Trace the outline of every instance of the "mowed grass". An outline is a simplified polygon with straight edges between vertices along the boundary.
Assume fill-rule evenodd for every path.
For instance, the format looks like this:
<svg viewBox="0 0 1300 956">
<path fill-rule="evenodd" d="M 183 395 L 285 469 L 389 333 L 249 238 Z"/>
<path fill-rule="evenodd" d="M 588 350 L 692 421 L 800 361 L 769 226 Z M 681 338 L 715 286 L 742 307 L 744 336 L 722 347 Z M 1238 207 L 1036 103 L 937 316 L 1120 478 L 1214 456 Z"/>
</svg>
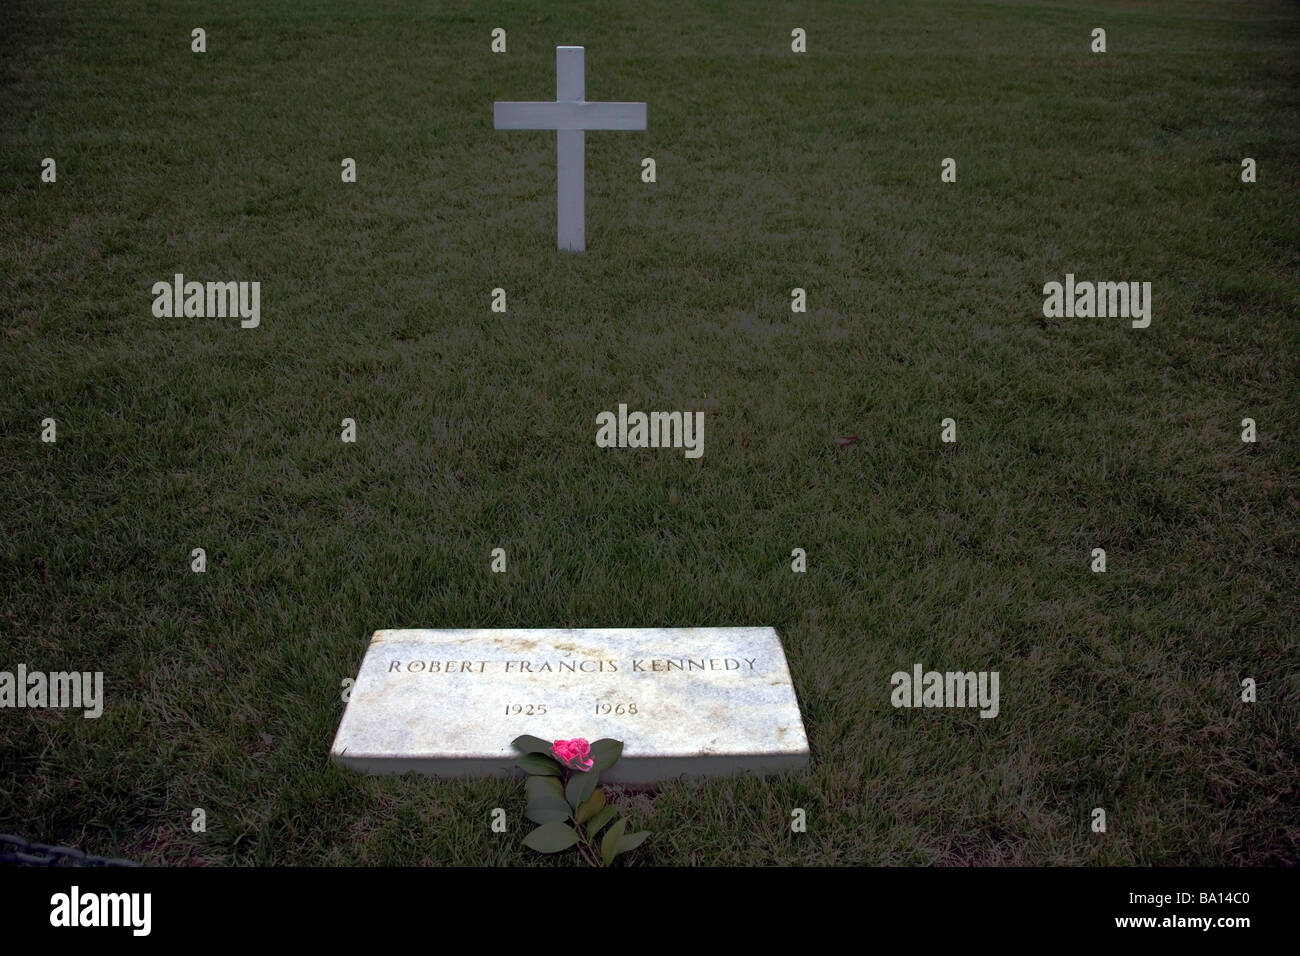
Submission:
<svg viewBox="0 0 1300 956">
<path fill-rule="evenodd" d="M 655 831 L 630 864 L 1271 864 L 1300 862 L 1297 375 L 1300 14 L 1289 2 L 735 4 L 75 3 L 16 1 L 0 7 L 0 383 L 0 669 L 103 670 L 107 705 L 99 721 L 60 711 L 0 711 L 0 831 L 163 864 L 531 864 L 519 784 L 363 777 L 331 766 L 327 752 L 371 631 L 394 627 L 775 625 L 783 636 L 813 751 L 806 775 L 687 784 L 620 797 L 636 826 Z M 648 101 L 648 131 L 587 134 L 587 256 L 554 251 L 554 134 L 492 130 L 492 100 L 552 98 L 556 44 L 586 44 L 588 99 Z M 623 401 L 634 409 L 705 409 L 705 456 L 595 448 L 595 415 Z M 1000 671 L 1001 714 L 891 708 L 889 676 L 920 661 L 927 669 Z M 1044 320 L 1041 287 L 1064 276 L 1152 282 L 1156 309 L 1147 330 L 1119 318 Z M 179 272 L 198 280 L 260 280 L 262 323 L 152 316 L 150 286 Z M 491 833 L 492 808 L 506 807 L 512 831 Z M 1088 51 L 1093 27 L 1107 28 L 1109 53 Z M 508 54 L 488 52 L 495 26 L 508 29 Z M 493 547 L 508 550 L 508 574 L 489 573 Z M 807 29 L 809 53 L 790 53 L 791 28 Z M 38 181 L 43 157 L 58 160 L 57 184 Z M 958 160 L 958 183 L 940 183 L 942 158 Z M 1258 421 L 1258 444 L 1239 440 L 1242 417 Z M 207 29 L 208 53 L 189 52 L 193 27 Z M 958 422 L 958 444 L 939 442 L 943 417 Z M 1107 573 L 1089 572 L 1092 548 L 1107 549 Z M 657 159 L 658 183 L 640 181 L 642 157 Z M 794 286 L 808 290 L 808 313 L 790 312 Z M 342 158 L 357 159 L 358 183 L 340 182 Z M 342 418 L 357 420 L 358 443 L 339 441 Z M 507 289 L 508 313 L 489 311 L 493 288 Z M 1245 156 L 1258 160 L 1259 182 L 1240 182 Z M 194 547 L 208 551 L 207 574 L 189 571 Z M 808 573 L 790 572 L 794 547 L 807 549 Z M 1092 808 L 1107 809 L 1107 832 L 1090 832 Z M 40 442 L 45 417 L 58 420 L 57 444 Z M 1244 677 L 1258 682 L 1258 703 L 1240 702 Z M 792 809 L 807 811 L 807 833 L 790 832 Z M 207 833 L 190 831 L 194 807 L 206 809 Z"/>
</svg>

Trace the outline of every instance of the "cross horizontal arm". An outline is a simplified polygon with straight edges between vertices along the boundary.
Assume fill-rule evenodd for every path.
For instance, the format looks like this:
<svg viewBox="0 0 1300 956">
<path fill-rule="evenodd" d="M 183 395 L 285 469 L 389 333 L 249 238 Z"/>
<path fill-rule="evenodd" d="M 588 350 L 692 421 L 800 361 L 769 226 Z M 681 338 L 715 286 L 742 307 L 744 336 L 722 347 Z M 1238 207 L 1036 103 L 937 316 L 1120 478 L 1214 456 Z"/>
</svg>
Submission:
<svg viewBox="0 0 1300 956">
<path fill-rule="evenodd" d="M 505 130 L 536 129 L 557 130 L 644 130 L 647 126 L 647 104 L 631 102 L 531 102 L 499 101 L 494 103 L 494 128 Z"/>
</svg>

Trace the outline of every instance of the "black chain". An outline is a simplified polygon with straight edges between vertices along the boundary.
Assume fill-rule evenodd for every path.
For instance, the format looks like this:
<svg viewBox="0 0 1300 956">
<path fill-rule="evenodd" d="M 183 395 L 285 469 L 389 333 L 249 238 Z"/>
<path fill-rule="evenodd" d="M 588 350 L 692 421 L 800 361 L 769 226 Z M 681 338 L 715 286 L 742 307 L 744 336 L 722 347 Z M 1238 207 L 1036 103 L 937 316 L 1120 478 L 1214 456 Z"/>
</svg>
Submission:
<svg viewBox="0 0 1300 956">
<path fill-rule="evenodd" d="M 59 865 L 80 866 L 135 867 L 141 865 L 130 860 L 101 857 L 74 848 L 50 846 L 26 840 L 15 835 L 0 834 L 0 865 L 55 866 Z"/>
</svg>

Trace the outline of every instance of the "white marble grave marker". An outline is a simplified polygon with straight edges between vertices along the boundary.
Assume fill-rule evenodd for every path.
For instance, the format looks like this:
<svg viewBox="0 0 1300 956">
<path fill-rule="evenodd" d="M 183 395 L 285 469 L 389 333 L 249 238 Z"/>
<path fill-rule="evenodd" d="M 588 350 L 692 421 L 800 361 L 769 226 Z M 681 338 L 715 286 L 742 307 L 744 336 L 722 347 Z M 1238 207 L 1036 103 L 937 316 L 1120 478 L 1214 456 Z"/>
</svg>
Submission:
<svg viewBox="0 0 1300 956">
<path fill-rule="evenodd" d="M 643 784 L 679 777 L 723 776 L 746 771 L 764 773 L 806 766 L 809 745 L 778 633 L 771 627 L 720 627 L 716 628 L 388 630 L 373 634 L 330 754 L 344 766 L 370 773 L 418 772 L 438 776 L 472 776 L 513 772 L 516 757 L 510 742 L 523 733 L 549 740 L 610 737 L 625 741 L 622 759 L 606 776 L 612 782 Z"/>
<path fill-rule="evenodd" d="M 647 104 L 642 102 L 585 102 L 585 52 L 582 46 L 558 46 L 556 50 L 556 102 L 499 101 L 494 103 L 494 127 L 505 130 L 557 130 L 557 205 L 558 249 L 585 252 L 585 130 L 643 130 L 647 128 Z"/>
</svg>

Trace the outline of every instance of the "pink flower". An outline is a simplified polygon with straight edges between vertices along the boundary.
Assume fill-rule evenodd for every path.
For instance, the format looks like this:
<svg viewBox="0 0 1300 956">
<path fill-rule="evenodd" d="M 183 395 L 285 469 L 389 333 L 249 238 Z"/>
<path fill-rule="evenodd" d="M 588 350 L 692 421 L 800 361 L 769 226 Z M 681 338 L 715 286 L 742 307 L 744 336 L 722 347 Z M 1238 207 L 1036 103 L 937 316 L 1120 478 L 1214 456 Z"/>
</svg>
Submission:
<svg viewBox="0 0 1300 956">
<path fill-rule="evenodd" d="M 553 754 L 565 766 L 584 772 L 591 770 L 594 765 L 594 760 L 589 758 L 590 748 L 588 741 L 582 738 L 577 738 L 570 740 L 555 740 L 552 749 Z"/>
</svg>

